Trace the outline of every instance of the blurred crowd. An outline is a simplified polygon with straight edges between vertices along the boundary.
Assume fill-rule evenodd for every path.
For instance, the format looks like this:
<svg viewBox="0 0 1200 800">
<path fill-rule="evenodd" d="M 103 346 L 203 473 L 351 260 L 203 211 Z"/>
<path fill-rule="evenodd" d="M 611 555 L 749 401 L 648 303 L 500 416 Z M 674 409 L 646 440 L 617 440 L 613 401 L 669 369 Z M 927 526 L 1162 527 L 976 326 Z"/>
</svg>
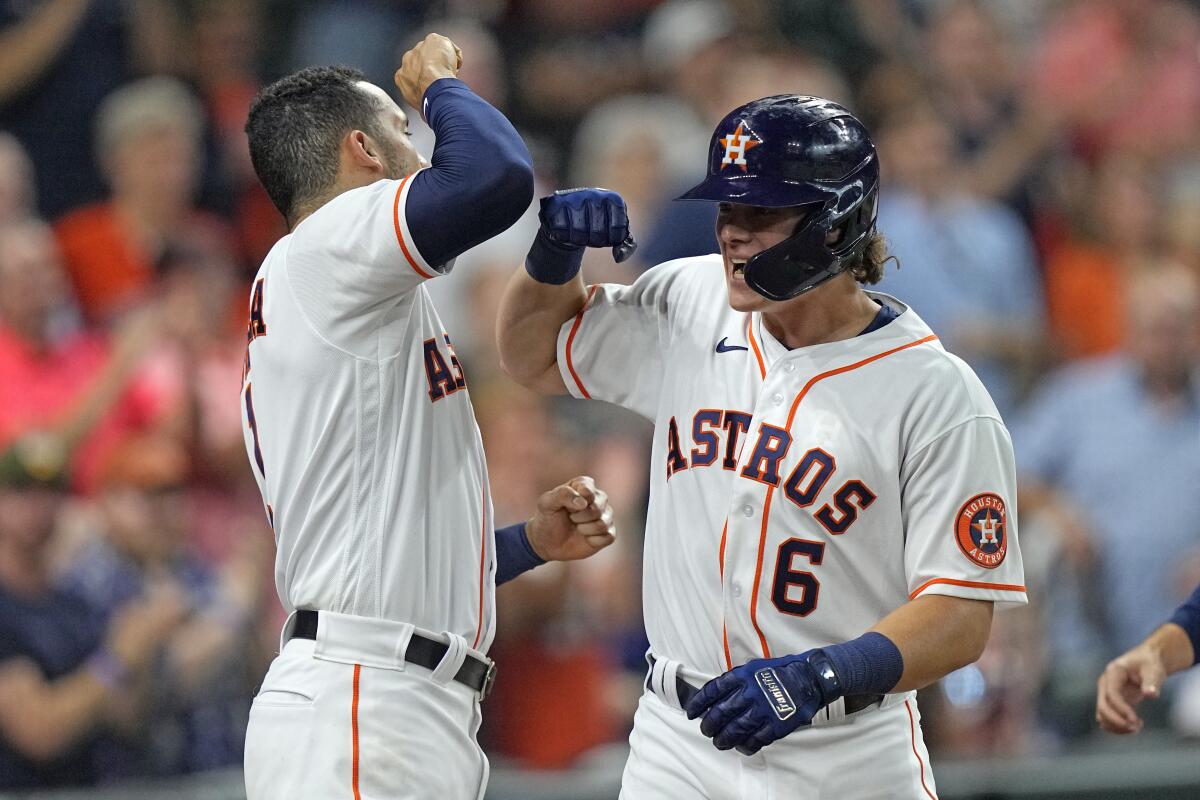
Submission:
<svg viewBox="0 0 1200 800">
<path fill-rule="evenodd" d="M 851 107 L 871 129 L 884 166 L 879 224 L 895 257 L 880 288 L 908 302 L 983 379 L 1012 430 L 1020 475 L 1021 539 L 1032 606 L 999 615 L 984 659 L 923 692 L 927 739 L 936 757 L 1044 752 L 1090 736 L 1094 680 L 1108 659 L 1143 639 L 1200 580 L 1200 3 L 1183 0 L 481 0 L 0 0 L 0 788 L 170 775 L 238 764 L 249 701 L 277 644 L 282 615 L 272 581 L 273 540 L 244 452 L 238 402 L 249 279 L 285 226 L 252 175 L 243 129 L 249 101 L 262 84 L 307 64 L 351 63 L 388 91 L 399 54 L 431 29 L 449 36 L 464 50 L 463 79 L 512 118 L 530 145 L 541 190 L 599 184 L 624 195 L 641 249 L 624 265 L 592 250 L 584 263 L 588 281 L 628 282 L 655 263 L 716 250 L 711 206 L 669 202 L 703 172 L 710 128 L 735 105 L 775 93 L 819 94 Z M 491 756 L 534 768 L 567 767 L 627 733 L 644 669 L 639 570 L 650 426 L 620 411 L 531 395 L 499 373 L 492 329 L 501 286 L 522 261 L 537 224 L 535 206 L 514 228 L 459 258 L 453 275 L 428 286 L 459 350 L 487 450 L 498 525 L 529 517 L 538 493 L 573 474 L 591 473 L 614 499 L 620 543 L 589 562 L 544 566 L 501 588 L 495 656 L 501 671 L 481 735 Z M 1158 725 L 1200 735 L 1200 686 L 1182 680 L 1156 708 Z M 434 143 L 412 113 L 423 153 Z"/>
</svg>

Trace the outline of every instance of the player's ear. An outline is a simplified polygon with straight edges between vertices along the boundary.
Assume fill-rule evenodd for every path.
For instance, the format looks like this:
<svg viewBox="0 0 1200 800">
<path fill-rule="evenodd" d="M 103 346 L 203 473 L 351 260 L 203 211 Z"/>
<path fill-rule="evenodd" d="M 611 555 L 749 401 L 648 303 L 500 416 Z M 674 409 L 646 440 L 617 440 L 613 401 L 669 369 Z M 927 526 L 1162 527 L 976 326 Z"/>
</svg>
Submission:
<svg viewBox="0 0 1200 800">
<path fill-rule="evenodd" d="M 353 130 L 347 133 L 343 141 L 343 147 L 352 164 L 355 166 L 373 171 L 385 171 L 386 169 L 378 144 L 366 133 L 360 130 Z"/>
</svg>

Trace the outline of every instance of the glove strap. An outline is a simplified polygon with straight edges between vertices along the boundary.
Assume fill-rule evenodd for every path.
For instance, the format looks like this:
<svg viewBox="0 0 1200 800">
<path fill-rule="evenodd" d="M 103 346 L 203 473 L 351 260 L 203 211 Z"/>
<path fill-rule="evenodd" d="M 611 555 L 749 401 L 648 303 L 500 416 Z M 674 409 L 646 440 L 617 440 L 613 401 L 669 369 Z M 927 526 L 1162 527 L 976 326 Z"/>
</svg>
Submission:
<svg viewBox="0 0 1200 800">
<path fill-rule="evenodd" d="M 539 228 L 525 261 L 526 271 L 533 279 L 541 283 L 556 285 L 562 285 L 573 279 L 580 271 L 585 247 L 561 243 L 552 239 L 544 228 Z"/>
<path fill-rule="evenodd" d="M 828 654 L 821 649 L 815 649 L 803 659 L 814 672 L 821 695 L 821 707 L 826 706 L 834 702 L 845 694 L 841 680 L 835 667 Z"/>
</svg>

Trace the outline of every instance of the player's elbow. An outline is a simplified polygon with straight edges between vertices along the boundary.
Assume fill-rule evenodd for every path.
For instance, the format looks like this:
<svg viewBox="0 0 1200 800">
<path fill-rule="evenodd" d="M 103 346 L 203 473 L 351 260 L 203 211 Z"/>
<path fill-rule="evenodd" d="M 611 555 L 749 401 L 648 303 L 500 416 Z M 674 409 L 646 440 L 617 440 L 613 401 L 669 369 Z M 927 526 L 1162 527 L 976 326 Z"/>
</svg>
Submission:
<svg viewBox="0 0 1200 800">
<path fill-rule="evenodd" d="M 559 371 L 558 363 L 553 353 L 536 355 L 536 348 L 514 347 L 507 348 L 500 346 L 500 367 L 514 382 L 538 394 L 551 395 L 566 394 L 566 388 Z"/>
<path fill-rule="evenodd" d="M 512 348 L 501 348 L 499 356 L 500 367 L 512 380 L 525 388 L 535 391 L 539 391 L 540 380 L 546 370 L 546 366 L 537 361 L 524 355 L 519 351 Z"/>
</svg>

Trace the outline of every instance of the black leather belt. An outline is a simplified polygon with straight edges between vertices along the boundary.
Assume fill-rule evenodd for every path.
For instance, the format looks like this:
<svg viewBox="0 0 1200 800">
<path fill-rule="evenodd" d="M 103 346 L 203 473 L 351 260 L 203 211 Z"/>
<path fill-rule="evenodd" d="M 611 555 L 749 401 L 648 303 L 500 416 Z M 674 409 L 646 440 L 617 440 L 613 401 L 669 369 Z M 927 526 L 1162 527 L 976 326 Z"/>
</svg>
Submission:
<svg viewBox="0 0 1200 800">
<path fill-rule="evenodd" d="M 455 680 L 478 692 L 481 700 L 487 697 L 494 683 L 496 671 L 494 662 L 481 660 L 469 654 L 454 677 Z M 414 632 L 405 652 L 405 661 L 432 670 L 436 668 L 449 650 L 448 645 Z M 296 638 L 315 640 L 318 628 L 319 615 L 317 611 L 302 609 L 296 612 L 294 623 L 289 639 Z"/>
<path fill-rule="evenodd" d="M 872 695 L 852 695 L 844 697 L 844 714 L 849 715 L 881 703 L 884 696 L 879 694 Z M 680 703 L 685 709 L 692 699 L 699 693 L 700 689 L 692 685 L 677 675 L 675 681 L 677 695 Z M 645 685 L 647 689 L 661 694 L 659 687 L 655 686 L 652 681 L 653 666 L 656 660 L 654 656 L 650 654 L 649 661 L 651 669 L 646 678 Z"/>
</svg>

